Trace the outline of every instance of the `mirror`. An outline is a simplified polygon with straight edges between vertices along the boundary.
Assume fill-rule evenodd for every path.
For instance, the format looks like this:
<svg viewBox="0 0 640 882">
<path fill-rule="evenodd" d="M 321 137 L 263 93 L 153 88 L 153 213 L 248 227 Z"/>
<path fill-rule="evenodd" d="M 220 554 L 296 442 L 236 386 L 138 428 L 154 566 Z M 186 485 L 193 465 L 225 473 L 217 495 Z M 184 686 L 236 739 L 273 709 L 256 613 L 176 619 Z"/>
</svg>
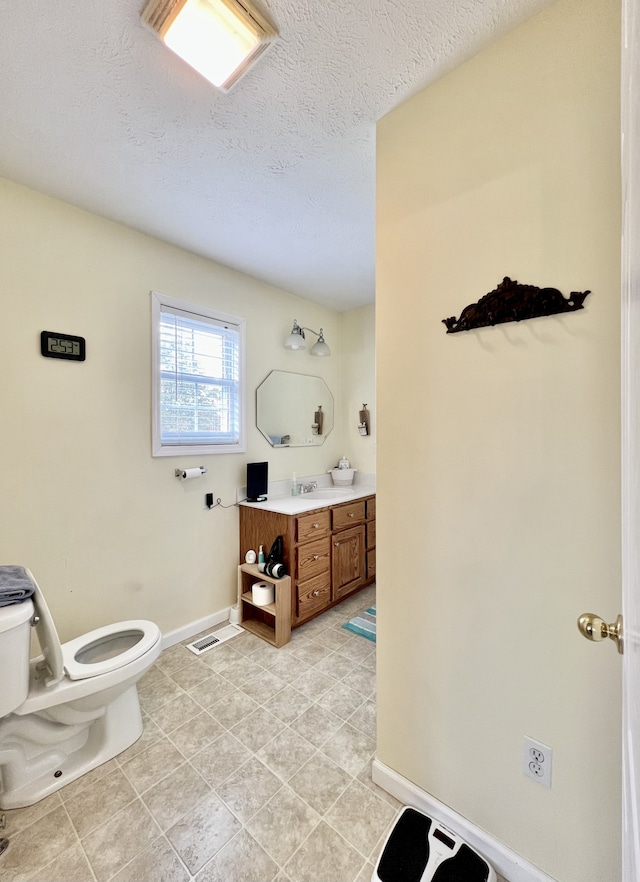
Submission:
<svg viewBox="0 0 640 882">
<path fill-rule="evenodd" d="M 256 390 L 256 426 L 273 447 L 317 446 L 322 444 L 334 426 L 334 399 L 324 380 L 319 377 L 275 370 L 266 377 Z"/>
</svg>

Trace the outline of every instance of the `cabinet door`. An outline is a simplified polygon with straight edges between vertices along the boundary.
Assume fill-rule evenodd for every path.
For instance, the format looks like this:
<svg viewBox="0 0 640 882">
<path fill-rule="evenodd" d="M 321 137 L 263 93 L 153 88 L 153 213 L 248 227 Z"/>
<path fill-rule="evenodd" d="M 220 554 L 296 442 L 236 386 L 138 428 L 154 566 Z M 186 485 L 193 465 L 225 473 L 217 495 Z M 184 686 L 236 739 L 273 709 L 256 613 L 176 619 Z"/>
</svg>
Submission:
<svg viewBox="0 0 640 882">
<path fill-rule="evenodd" d="M 332 537 L 332 578 L 333 600 L 336 601 L 346 594 L 354 590 L 364 583 L 366 562 L 365 555 L 365 526 L 360 526 L 334 533 Z"/>
</svg>

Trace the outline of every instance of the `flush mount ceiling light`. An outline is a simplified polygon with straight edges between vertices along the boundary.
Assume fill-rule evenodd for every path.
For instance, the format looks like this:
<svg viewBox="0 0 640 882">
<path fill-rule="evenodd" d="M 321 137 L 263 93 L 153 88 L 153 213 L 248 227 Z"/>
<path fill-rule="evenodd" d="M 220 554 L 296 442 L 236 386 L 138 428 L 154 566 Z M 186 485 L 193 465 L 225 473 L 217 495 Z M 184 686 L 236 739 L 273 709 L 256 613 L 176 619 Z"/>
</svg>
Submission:
<svg viewBox="0 0 640 882">
<path fill-rule="evenodd" d="M 224 91 L 228 91 L 247 71 L 277 36 L 275 29 L 255 10 L 244 0 L 149 0 L 142 14 L 142 19 L 167 46 L 214 85 Z"/>
<path fill-rule="evenodd" d="M 325 357 L 331 355 L 331 351 L 324 339 L 322 327 L 319 332 L 317 332 L 307 327 L 302 327 L 298 325 L 297 320 L 294 320 L 292 331 L 285 341 L 284 348 L 291 350 L 302 350 L 306 348 L 306 343 L 304 331 L 309 331 L 319 338 L 310 351 L 311 355 L 317 357 Z"/>
</svg>

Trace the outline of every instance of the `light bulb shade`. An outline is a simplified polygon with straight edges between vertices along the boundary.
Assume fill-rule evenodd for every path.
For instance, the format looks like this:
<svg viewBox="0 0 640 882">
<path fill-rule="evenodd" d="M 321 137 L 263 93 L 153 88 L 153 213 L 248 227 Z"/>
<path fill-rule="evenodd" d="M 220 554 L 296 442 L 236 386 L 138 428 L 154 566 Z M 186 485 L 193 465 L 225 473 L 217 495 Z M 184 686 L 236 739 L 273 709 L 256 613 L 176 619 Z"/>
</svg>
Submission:
<svg viewBox="0 0 640 882">
<path fill-rule="evenodd" d="M 320 336 L 318 340 L 310 350 L 310 355 L 318 357 L 325 357 L 331 355 L 331 351 L 329 347 L 324 340 L 321 329 Z"/>
<path fill-rule="evenodd" d="M 229 90 L 268 47 L 276 36 L 276 32 L 266 20 L 246 3 L 238 0 L 150 0 L 142 13 L 142 19 L 163 41 L 168 47 L 213 84 L 224 91 Z"/>
<path fill-rule="evenodd" d="M 290 350 L 302 350 L 306 348 L 306 343 L 303 329 L 297 324 L 297 320 L 294 320 L 293 328 L 290 334 L 286 339 L 283 347 Z"/>
</svg>

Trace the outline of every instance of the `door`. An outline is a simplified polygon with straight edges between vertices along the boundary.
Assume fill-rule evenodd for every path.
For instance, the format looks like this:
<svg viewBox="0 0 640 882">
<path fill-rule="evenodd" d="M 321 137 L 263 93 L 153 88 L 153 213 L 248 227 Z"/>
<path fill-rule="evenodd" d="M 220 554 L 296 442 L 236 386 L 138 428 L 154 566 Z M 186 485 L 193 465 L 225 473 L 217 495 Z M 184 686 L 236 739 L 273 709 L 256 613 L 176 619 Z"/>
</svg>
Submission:
<svg viewBox="0 0 640 882">
<path fill-rule="evenodd" d="M 350 592 L 361 586 L 365 580 L 365 529 L 364 524 L 332 534 L 332 574 L 333 600 L 337 601 Z"/>
<path fill-rule="evenodd" d="M 623 819 L 622 854 L 623 882 L 636 882 L 640 877 L 640 542 L 640 50 L 640 13 L 634 0 L 622 0 L 622 76 L 621 80 L 623 236 L 622 247 L 622 526 L 622 605 L 624 624 L 623 687 Z"/>
</svg>

